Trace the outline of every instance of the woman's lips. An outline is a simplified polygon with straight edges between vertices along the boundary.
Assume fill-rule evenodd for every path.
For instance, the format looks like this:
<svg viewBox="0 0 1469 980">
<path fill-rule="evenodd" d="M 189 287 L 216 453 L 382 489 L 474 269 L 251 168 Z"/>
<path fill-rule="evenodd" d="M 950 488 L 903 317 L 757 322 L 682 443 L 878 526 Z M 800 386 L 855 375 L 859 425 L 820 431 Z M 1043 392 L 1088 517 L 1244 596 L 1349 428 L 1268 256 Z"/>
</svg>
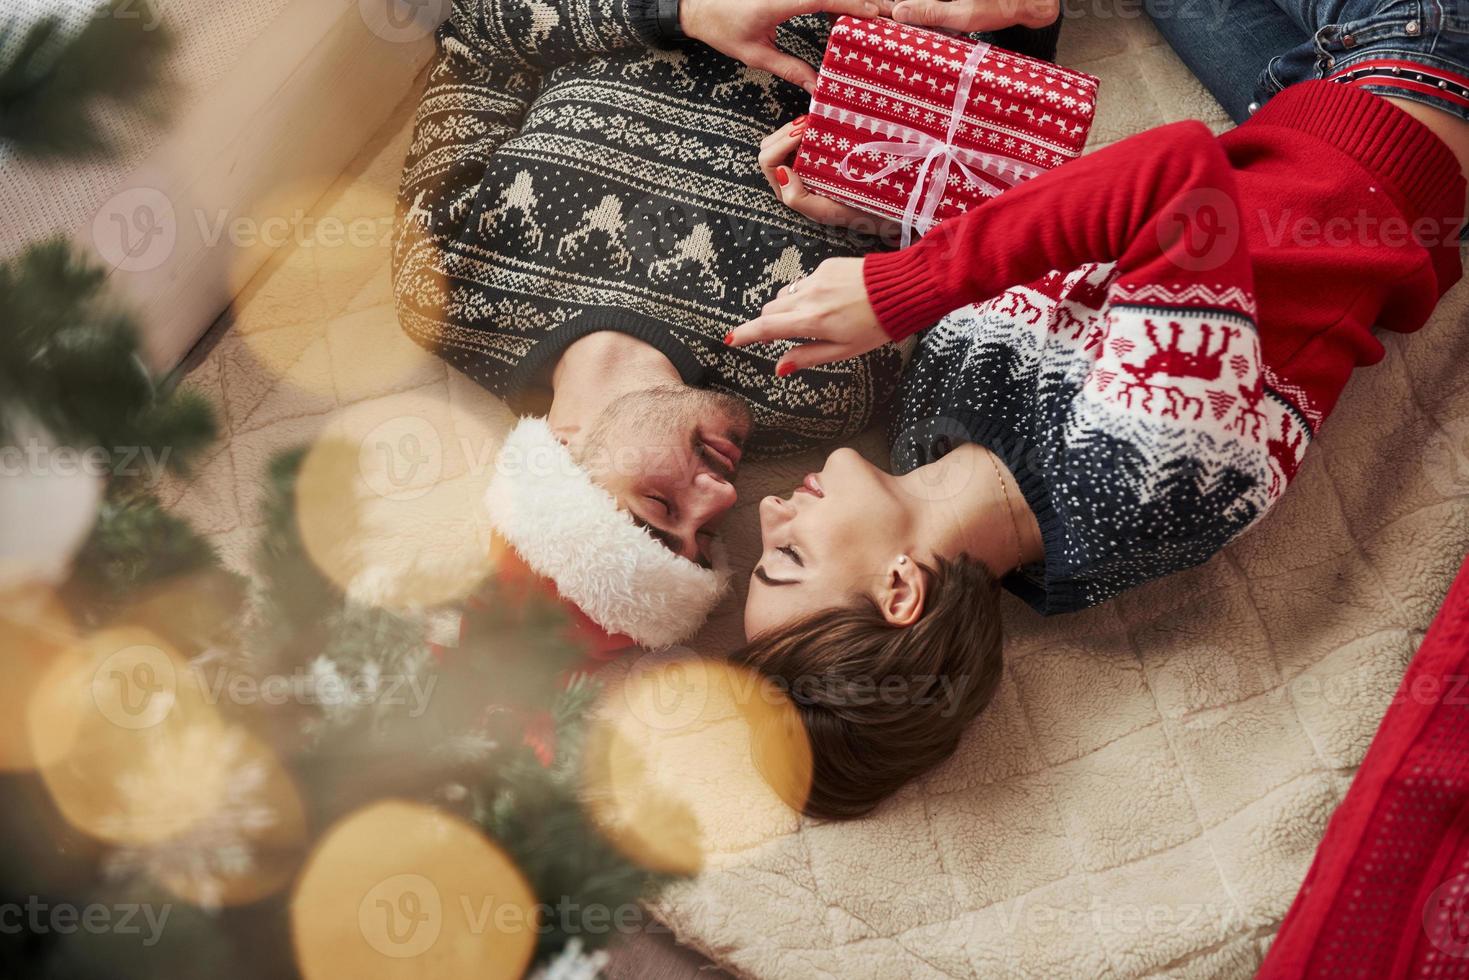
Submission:
<svg viewBox="0 0 1469 980">
<path fill-rule="evenodd" d="M 813 473 L 808 473 L 804 478 L 801 485 L 796 488 L 794 492 L 801 493 L 807 493 L 819 498 L 824 497 L 824 492 L 821 486 L 817 475 Z"/>
</svg>

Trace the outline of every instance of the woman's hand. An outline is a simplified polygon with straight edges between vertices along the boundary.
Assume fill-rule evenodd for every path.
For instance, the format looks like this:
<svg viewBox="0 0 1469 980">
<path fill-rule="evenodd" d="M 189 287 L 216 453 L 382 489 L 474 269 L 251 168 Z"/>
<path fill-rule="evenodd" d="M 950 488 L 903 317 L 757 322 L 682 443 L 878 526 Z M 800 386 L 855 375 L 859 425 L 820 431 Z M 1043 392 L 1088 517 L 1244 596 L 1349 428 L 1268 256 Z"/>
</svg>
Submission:
<svg viewBox="0 0 1469 980">
<path fill-rule="evenodd" d="M 875 236 L 894 246 L 901 238 L 901 227 L 898 223 L 872 215 L 850 206 L 809 192 L 791 164 L 803 138 L 808 117 L 802 116 L 768 136 L 762 142 L 759 155 L 759 166 L 778 198 L 785 204 L 811 220 L 823 224 L 847 228 L 862 234 Z"/>
<path fill-rule="evenodd" d="M 860 356 L 889 342 L 868 299 L 863 276 L 862 258 L 835 258 L 824 261 L 811 276 L 802 278 L 780 290 L 776 298 L 764 307 L 761 316 L 733 330 L 725 341 L 734 346 L 788 339 L 804 339 L 812 341 L 790 349 L 777 363 L 776 374 L 783 377 L 801 369 Z"/>
</svg>

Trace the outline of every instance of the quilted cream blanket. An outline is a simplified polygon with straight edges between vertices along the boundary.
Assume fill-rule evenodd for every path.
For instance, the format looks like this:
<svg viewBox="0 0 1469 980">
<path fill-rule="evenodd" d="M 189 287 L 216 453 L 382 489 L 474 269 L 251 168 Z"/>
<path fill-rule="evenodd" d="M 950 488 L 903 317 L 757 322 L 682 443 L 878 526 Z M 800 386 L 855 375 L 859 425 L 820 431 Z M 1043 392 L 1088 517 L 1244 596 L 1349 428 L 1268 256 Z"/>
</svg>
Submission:
<svg viewBox="0 0 1469 980">
<path fill-rule="evenodd" d="M 711 854 L 703 875 L 667 894 L 658 911 L 677 936 L 740 975 L 770 979 L 1247 977 L 1253 974 L 1299 886 L 1332 810 L 1343 795 L 1406 666 L 1469 548 L 1469 288 L 1459 287 L 1417 336 L 1386 336 L 1387 359 L 1357 375 L 1289 493 L 1267 518 L 1209 564 L 1080 615 L 1046 619 L 1009 600 L 1006 675 L 1000 694 L 949 763 L 864 820 L 848 824 L 799 821 L 753 804 L 751 791 L 721 776 L 677 771 L 674 751 L 660 761 L 704 821 Z M 1133 6 L 1102 17 L 1092 5 L 1065 28 L 1060 59 L 1103 80 L 1092 149 L 1164 122 L 1197 117 L 1222 130 L 1226 117 Z M 738 567 L 750 567 L 759 549 L 752 511 L 762 493 L 788 493 L 815 459 L 749 471 L 731 547 Z M 738 608 L 730 608 L 694 645 L 714 654 L 739 640 Z"/>
<path fill-rule="evenodd" d="M 973 726 L 955 759 L 862 821 L 838 825 L 800 820 L 722 765 L 698 765 L 665 743 L 648 768 L 690 804 L 706 855 L 703 873 L 665 894 L 656 911 L 678 936 L 737 974 L 755 978 L 1240 977 L 1251 975 L 1294 895 L 1315 848 L 1469 542 L 1469 290 L 1459 288 L 1418 336 L 1388 338 L 1385 362 L 1358 374 L 1289 493 L 1267 519 L 1209 564 L 1080 615 L 1044 620 L 1010 600 L 1006 676 L 995 705 Z M 171 505 L 211 533 L 230 563 L 242 567 L 258 530 L 263 467 L 274 451 L 336 433 L 390 450 L 409 434 L 431 450 L 420 493 L 383 497 L 383 562 L 402 568 L 423 560 L 425 539 L 474 541 L 473 499 L 508 415 L 491 397 L 408 342 L 397 328 L 389 289 L 387 231 L 415 93 L 303 227 L 378 228 L 350 246 L 316 247 L 308 229 L 244 288 L 234 311 L 187 380 L 217 403 L 227 436 L 192 478 L 166 487 Z M 1193 117 L 1222 129 L 1226 120 L 1136 10 L 1089 6 L 1067 26 L 1062 59 L 1103 79 L 1094 147 L 1164 122 Z M 748 467 L 727 534 L 733 560 L 747 568 L 758 550 L 756 506 L 763 493 L 786 493 L 819 457 Z M 693 646 L 716 655 L 738 640 L 739 602 L 731 600 Z M 448 582 L 475 572 L 476 553 L 445 546 L 421 576 Z M 699 734 L 727 735 L 737 756 L 739 731 L 715 698 L 701 705 Z M 860 447 L 881 460 L 881 440 L 872 435 Z"/>
</svg>

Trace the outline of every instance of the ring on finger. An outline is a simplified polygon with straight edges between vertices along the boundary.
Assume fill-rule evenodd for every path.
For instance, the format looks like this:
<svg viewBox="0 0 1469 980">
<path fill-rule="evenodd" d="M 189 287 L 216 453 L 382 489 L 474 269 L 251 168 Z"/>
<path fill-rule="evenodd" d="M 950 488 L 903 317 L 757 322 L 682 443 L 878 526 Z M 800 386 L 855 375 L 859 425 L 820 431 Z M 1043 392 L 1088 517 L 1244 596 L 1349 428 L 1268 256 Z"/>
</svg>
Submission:
<svg viewBox="0 0 1469 980">
<path fill-rule="evenodd" d="M 789 283 L 787 290 L 788 294 L 795 294 L 798 290 L 799 284 L 806 278 L 806 274 L 802 273 Z"/>
</svg>

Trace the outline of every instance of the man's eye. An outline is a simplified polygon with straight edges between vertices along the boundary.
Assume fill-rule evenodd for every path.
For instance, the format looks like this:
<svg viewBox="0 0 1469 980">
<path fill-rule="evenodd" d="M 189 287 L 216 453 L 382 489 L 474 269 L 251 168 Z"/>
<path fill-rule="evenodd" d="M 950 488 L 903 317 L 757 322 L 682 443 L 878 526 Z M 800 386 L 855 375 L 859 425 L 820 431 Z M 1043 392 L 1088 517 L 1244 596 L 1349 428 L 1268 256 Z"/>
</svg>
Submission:
<svg viewBox="0 0 1469 980">
<path fill-rule="evenodd" d="M 776 550 L 787 557 L 792 561 L 799 566 L 805 565 L 800 556 L 793 547 L 787 546 L 780 546 Z"/>
<path fill-rule="evenodd" d="M 665 515 L 671 514 L 671 507 L 666 499 L 658 495 L 648 494 L 648 499 L 659 505 L 662 509 Z"/>
<path fill-rule="evenodd" d="M 634 525 L 646 531 L 652 537 L 670 551 L 676 554 L 681 553 L 681 541 L 670 533 L 644 519 L 635 513 L 631 514 Z"/>
</svg>

